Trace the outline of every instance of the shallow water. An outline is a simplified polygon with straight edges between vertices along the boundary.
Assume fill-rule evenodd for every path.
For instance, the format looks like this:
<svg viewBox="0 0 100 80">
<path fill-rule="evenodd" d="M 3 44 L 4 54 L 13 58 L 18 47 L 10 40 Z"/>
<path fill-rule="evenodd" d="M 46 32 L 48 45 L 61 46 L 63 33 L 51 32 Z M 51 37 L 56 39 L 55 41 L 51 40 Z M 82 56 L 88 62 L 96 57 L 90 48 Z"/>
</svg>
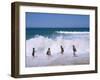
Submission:
<svg viewBox="0 0 100 80">
<path fill-rule="evenodd" d="M 49 66 L 64 65 L 76 65 L 89 64 L 89 33 L 85 32 L 87 33 L 79 32 L 81 33 L 73 33 L 75 34 L 71 33 L 70 34 L 64 33 L 65 34 L 59 33 L 62 35 L 56 35 L 56 37 L 55 38 L 51 37 L 47 37 L 40 35 L 34 37 L 30 39 L 26 40 L 26 58 L 25 56 L 26 62 L 25 61 L 26 67 L 30 67 Z M 77 53 L 77 57 L 75 57 L 73 56 L 72 45 L 74 44 L 77 50 L 76 55 Z M 52 49 L 51 50 L 51 56 L 47 56 L 46 53 L 48 48 Z M 64 49 L 64 53 L 63 55 L 59 52 L 61 52 L 60 46 L 62 45 Z M 35 48 L 35 57 L 32 57 L 32 49 Z"/>
</svg>

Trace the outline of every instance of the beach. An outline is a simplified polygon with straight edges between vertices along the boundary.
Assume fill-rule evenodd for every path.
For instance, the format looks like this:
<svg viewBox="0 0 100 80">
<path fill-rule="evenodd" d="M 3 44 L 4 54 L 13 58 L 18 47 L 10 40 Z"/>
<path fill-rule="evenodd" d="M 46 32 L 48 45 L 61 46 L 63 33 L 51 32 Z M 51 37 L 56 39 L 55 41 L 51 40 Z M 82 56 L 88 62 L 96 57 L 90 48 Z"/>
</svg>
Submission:
<svg viewBox="0 0 100 80">
<path fill-rule="evenodd" d="M 26 60 L 25 65 L 27 67 L 34 67 L 51 66 L 56 66 L 73 65 L 82 65 L 89 64 L 90 60 L 89 62 L 90 55 L 89 52 L 89 32 L 69 32 L 71 33 L 65 32 L 59 31 L 58 33 L 57 31 L 56 37 L 54 34 L 53 37 L 49 37 L 41 35 L 37 35 L 32 38 L 26 40 L 26 51 L 25 62 Z M 73 56 L 73 52 L 72 45 L 75 45 L 76 49 L 77 49 L 76 54 L 76 56 Z M 48 49 L 49 47 L 51 51 L 51 55 L 50 56 L 46 55 L 46 53 Z M 60 46 L 62 45 L 64 49 L 64 53 L 62 54 L 61 55 L 61 50 Z M 33 58 L 32 53 L 34 47 L 35 49 L 35 55 Z"/>
</svg>

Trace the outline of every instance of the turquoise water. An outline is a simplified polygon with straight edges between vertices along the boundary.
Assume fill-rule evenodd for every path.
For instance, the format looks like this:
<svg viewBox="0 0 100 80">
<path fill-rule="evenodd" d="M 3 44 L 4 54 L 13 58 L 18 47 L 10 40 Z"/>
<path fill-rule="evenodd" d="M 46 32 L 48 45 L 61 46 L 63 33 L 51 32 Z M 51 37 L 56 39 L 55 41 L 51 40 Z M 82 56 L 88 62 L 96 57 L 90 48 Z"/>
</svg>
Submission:
<svg viewBox="0 0 100 80">
<path fill-rule="evenodd" d="M 36 36 L 36 35 L 40 35 L 46 37 L 50 37 L 54 38 L 58 35 L 62 35 L 59 33 L 56 33 L 60 31 L 64 32 L 62 31 L 67 32 L 89 32 L 89 28 L 26 28 L 26 40 L 27 40 Z M 63 35 L 64 35 L 64 34 L 63 33 Z M 67 35 L 67 34 L 66 33 L 66 35 Z"/>
</svg>

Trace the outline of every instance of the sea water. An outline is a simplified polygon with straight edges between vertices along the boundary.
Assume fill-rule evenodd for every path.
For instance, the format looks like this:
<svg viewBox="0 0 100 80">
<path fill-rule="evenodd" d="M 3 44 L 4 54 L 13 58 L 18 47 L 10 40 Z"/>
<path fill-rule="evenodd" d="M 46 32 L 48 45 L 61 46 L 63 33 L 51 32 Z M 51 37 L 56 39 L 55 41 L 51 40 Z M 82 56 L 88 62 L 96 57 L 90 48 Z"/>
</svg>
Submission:
<svg viewBox="0 0 100 80">
<path fill-rule="evenodd" d="M 89 28 L 26 28 L 26 60 L 25 64 L 26 62 L 26 67 L 31 67 L 44 66 L 61 65 L 72 65 L 85 64 L 89 64 Z M 79 56 L 77 58 L 73 57 L 72 45 L 76 45 L 75 46 L 77 49 L 77 53 L 75 53 Z M 48 59 L 48 55 L 47 57 L 46 53 L 48 49 L 49 48 L 51 49 L 51 53 L 52 57 Z M 64 56 L 60 55 L 61 50 L 60 47 L 62 45 L 64 49 Z M 35 57 L 33 59 L 32 55 L 32 51 L 34 47 L 36 51 L 35 53 Z M 60 60 L 62 61 L 59 61 Z"/>
<path fill-rule="evenodd" d="M 65 36 L 68 34 L 64 35 L 64 33 L 62 32 L 69 32 L 68 36 L 69 34 L 70 36 L 70 32 L 89 32 L 89 28 L 26 28 L 26 40 L 27 40 L 36 36 L 39 35 L 46 37 L 50 37 L 48 38 L 52 37 L 50 38 L 55 38 L 60 35 L 63 35 Z M 61 32 L 63 33 L 60 33 Z"/>
</svg>

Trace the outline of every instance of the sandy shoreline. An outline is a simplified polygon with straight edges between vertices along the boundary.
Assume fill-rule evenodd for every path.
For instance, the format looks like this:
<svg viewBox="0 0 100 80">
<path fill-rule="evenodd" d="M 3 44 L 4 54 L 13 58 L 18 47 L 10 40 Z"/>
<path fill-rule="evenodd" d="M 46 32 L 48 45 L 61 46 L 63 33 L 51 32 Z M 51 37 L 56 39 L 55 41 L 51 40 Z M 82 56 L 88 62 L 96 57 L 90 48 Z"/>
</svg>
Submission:
<svg viewBox="0 0 100 80">
<path fill-rule="evenodd" d="M 43 58 L 38 57 L 40 56 L 31 57 L 33 56 L 28 56 L 26 57 L 27 61 L 26 59 L 27 63 L 26 61 L 26 67 L 35 67 L 48 66 L 55 66 L 59 65 L 57 66 L 68 65 L 80 65 L 89 64 L 89 53 L 85 53 L 79 54 L 77 52 L 77 57 L 75 57 L 71 54 L 72 55 L 66 54 L 62 54 L 64 55 L 60 54 L 58 55 L 56 56 L 56 55 L 54 56 L 46 56 Z M 57 56 L 56 57 L 56 58 L 54 57 Z"/>
</svg>

